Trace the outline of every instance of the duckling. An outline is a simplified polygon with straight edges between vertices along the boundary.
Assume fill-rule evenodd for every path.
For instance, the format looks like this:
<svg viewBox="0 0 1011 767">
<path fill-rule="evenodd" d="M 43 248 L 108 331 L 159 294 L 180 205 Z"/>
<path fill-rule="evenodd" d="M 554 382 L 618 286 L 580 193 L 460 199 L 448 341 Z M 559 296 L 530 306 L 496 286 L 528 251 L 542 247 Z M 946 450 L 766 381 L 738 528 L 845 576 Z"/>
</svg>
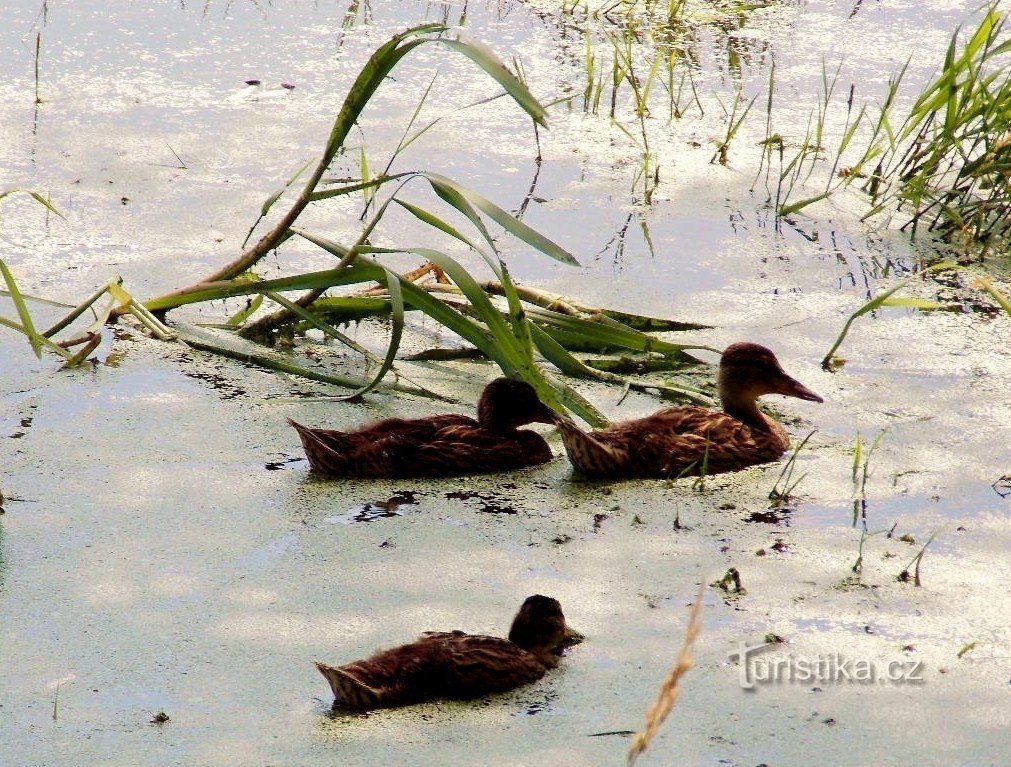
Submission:
<svg viewBox="0 0 1011 767">
<path fill-rule="evenodd" d="M 351 432 L 306 427 L 288 418 L 288 423 L 297 430 L 312 470 L 321 474 L 342 477 L 432 477 L 508 471 L 549 461 L 553 456 L 548 444 L 538 433 L 517 427 L 536 422 L 554 423 L 556 414 L 541 402 L 532 386 L 524 382 L 499 377 L 486 386 L 477 404 L 477 420 L 464 415 L 448 414 L 416 419 L 387 419 Z"/>
<path fill-rule="evenodd" d="M 549 597 L 534 594 L 526 599 L 514 619 L 507 638 L 467 634 L 461 631 L 425 633 L 415 642 L 377 653 L 368 658 L 336 667 L 317 662 L 316 667 L 329 683 L 335 697 L 333 707 L 362 711 L 379 708 L 403 706 L 435 699 L 469 699 L 513 689 L 540 679 L 548 669 L 557 667 L 563 648 L 583 641 L 584 637 L 567 626 L 559 601 Z"/>
<path fill-rule="evenodd" d="M 568 418 L 556 418 L 570 462 L 578 472 L 588 477 L 614 478 L 671 478 L 687 472 L 698 473 L 704 467 L 707 474 L 735 471 L 756 464 L 778 460 L 789 447 L 789 438 L 781 426 L 758 409 L 756 401 L 761 395 L 775 393 L 821 403 L 823 399 L 785 372 L 771 350 L 755 343 L 739 342 L 727 347 L 721 357 L 718 378 L 718 390 L 724 412 L 713 411 L 698 407 L 677 407 L 665 409 L 645 418 L 616 423 L 603 430 L 585 433 Z"/>
</svg>

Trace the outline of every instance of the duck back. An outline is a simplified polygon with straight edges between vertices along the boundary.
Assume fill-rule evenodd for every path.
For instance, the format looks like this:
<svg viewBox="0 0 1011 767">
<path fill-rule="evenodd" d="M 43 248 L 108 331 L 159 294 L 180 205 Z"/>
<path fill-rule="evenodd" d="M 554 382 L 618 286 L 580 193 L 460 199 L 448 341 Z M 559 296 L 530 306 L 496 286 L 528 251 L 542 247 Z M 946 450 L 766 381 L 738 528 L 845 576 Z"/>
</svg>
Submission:
<svg viewBox="0 0 1011 767">
<path fill-rule="evenodd" d="M 535 681 L 543 676 L 550 665 L 506 639 L 480 635 L 470 635 L 457 631 L 426 634 L 416 642 L 377 653 L 369 658 L 338 667 L 317 663 L 317 667 L 328 681 L 335 696 L 334 706 L 358 710 L 401 706 L 437 699 L 468 699 L 511 689 Z"/>
<path fill-rule="evenodd" d="M 545 462 L 552 458 L 551 450 L 541 436 L 530 430 L 491 431 L 480 426 L 476 420 L 462 415 L 443 415 L 422 419 L 390 419 L 355 432 L 308 428 L 289 419 L 289 423 L 297 430 L 312 470 L 320 474 L 342 477 L 390 477 L 395 478 L 452 476 L 512 470 Z"/>
<path fill-rule="evenodd" d="M 593 477 L 638 478 L 675 478 L 683 474 L 696 475 L 704 470 L 708 474 L 727 472 L 778 459 L 789 446 L 787 435 L 778 424 L 764 416 L 762 424 L 747 424 L 728 414 L 697 407 L 676 407 L 659 411 L 651 416 L 615 424 L 606 429 L 586 434 L 572 424 L 559 424 L 563 439 L 573 467 L 582 474 Z"/>
</svg>

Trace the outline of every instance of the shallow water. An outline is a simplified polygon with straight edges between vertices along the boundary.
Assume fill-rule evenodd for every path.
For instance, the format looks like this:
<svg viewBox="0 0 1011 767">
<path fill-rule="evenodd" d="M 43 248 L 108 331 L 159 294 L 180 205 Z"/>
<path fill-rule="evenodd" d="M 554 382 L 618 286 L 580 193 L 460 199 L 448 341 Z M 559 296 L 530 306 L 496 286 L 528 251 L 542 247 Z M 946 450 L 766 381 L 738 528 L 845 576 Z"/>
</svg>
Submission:
<svg viewBox="0 0 1011 767">
<path fill-rule="evenodd" d="M 174 349 L 127 331 L 98 350 L 104 365 L 61 373 L 51 357 L 36 362 L 19 336 L 0 333 L 0 487 L 8 498 L 0 525 L 0 751 L 4 764 L 201 765 L 300 764 L 615 764 L 628 741 L 610 732 L 636 729 L 681 640 L 688 601 L 733 565 L 742 573 L 746 596 L 705 591 L 704 631 L 680 701 L 643 763 L 808 764 L 815 748 L 834 764 L 1000 764 L 1011 745 L 1009 723 L 1009 497 L 997 491 L 1011 470 L 1007 317 L 889 309 L 859 320 L 841 353 L 849 362 L 835 375 L 817 367 L 849 311 L 931 251 L 890 230 L 865 228 L 850 197 L 778 231 L 753 183 L 753 136 L 732 147 L 729 168 L 709 165 L 718 116 L 682 120 L 663 135 L 664 180 L 646 217 L 654 252 L 645 245 L 629 193 L 637 152 L 606 119 L 555 109 L 541 140 L 545 158 L 525 220 L 576 252 L 584 267 L 569 269 L 502 242 L 518 278 L 595 303 L 713 323 L 697 340 L 716 346 L 744 337 L 771 345 L 791 372 L 826 398 L 825 405 L 777 400 L 797 436 L 818 429 L 798 461 L 798 498 L 771 514 L 767 498 L 779 466 L 710 479 L 702 493 L 685 483 L 632 482 L 612 487 L 571 481 L 565 459 L 506 477 L 410 482 L 324 482 L 309 476 L 288 417 L 338 426 L 439 405 L 378 394 L 351 406 L 304 399 L 337 390 Z M 264 199 L 319 149 L 347 84 L 373 46 L 406 23 L 461 18 L 463 5 L 375 3 L 370 26 L 341 27 L 345 8 L 309 3 L 121 6 L 84 2 L 52 8 L 43 26 L 35 3 L 17 2 L 0 26 L 0 160 L 4 184 L 49 192 L 64 221 L 19 198 L 5 200 L 0 228 L 4 257 L 28 291 L 74 301 L 117 273 L 142 297 L 189 282 L 235 254 Z M 444 703 L 355 717 L 328 715 L 329 693 L 310 662 L 348 660 L 432 628 L 503 632 L 524 595 L 555 595 L 587 640 L 539 685 L 475 704 Z M 818 93 L 818 61 L 846 53 L 843 84 L 856 77 L 869 98 L 911 52 L 915 77 L 926 77 L 964 12 L 959 4 L 889 2 L 780 4 L 754 15 L 731 35 L 704 29 L 700 83 L 733 92 L 728 40 L 744 40 L 748 83 L 762 82 L 774 56 L 786 120 Z M 536 171 L 534 138 L 515 108 L 503 103 L 454 115 L 418 143 L 404 165 L 440 170 L 513 209 L 522 203 Z M 467 5 L 469 33 L 522 60 L 534 92 L 546 100 L 572 85 L 581 54 L 539 2 Z M 921 684 L 783 683 L 745 694 L 727 654 L 770 633 L 788 640 L 772 652 L 813 659 L 834 653 L 882 665 L 911 658 L 925 663 Z M 383 159 L 438 65 L 432 116 L 495 91 L 469 67 L 425 49 L 395 71 L 362 124 L 373 166 Z M 864 544 L 863 581 L 851 579 L 860 537 L 852 522 L 851 448 L 858 432 L 868 441 L 888 429 L 871 461 L 866 511 L 871 536 Z M 470 402 L 492 369 L 470 363 L 431 363 L 416 372 Z M 627 417 L 658 407 L 651 397 L 580 385 L 610 416 Z M 312 210 L 313 226 L 335 237 L 357 231 L 356 210 Z M 265 264 L 264 273 L 327 262 L 294 246 Z M 933 532 L 918 588 L 895 579 Z M 250 77 L 297 87 L 254 99 L 244 89 Z M 42 31 L 40 108 L 33 109 L 34 30 Z M 607 244 L 633 213 L 624 249 Z M 403 238 L 423 234 L 400 220 Z"/>
</svg>

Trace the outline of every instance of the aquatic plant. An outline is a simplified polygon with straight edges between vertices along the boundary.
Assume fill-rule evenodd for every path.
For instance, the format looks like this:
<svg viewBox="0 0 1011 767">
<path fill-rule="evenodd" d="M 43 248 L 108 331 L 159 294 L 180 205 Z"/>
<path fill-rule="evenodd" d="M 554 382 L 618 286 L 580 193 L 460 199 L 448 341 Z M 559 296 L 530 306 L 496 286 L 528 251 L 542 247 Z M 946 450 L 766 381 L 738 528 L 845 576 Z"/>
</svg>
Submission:
<svg viewBox="0 0 1011 767">
<path fill-rule="evenodd" d="M 793 497 L 793 492 L 802 480 L 806 477 L 806 473 L 802 474 L 797 478 L 793 479 L 797 456 L 814 434 L 815 430 L 811 430 L 796 446 L 791 452 L 770 492 L 769 490 L 768 498 L 773 508 L 789 502 Z"/>
<path fill-rule="evenodd" d="M 920 570 L 922 561 L 927 548 L 934 540 L 940 531 L 938 530 L 932 534 L 913 558 L 903 569 L 897 577 L 900 582 L 909 582 L 911 578 L 915 586 L 920 587 L 922 583 Z M 910 567 L 915 567 L 912 577 L 909 571 Z"/>
<path fill-rule="evenodd" d="M 959 46 L 962 29 L 953 32 L 940 72 L 922 91 L 897 130 L 884 133 L 887 139 L 872 175 L 862 184 L 875 204 L 867 217 L 891 205 L 911 211 L 905 225 L 914 235 L 922 228 L 939 235 L 967 250 L 978 244 L 983 253 L 994 243 L 1004 240 L 1011 229 L 1011 78 L 1004 56 L 1011 50 L 1011 40 L 1005 39 L 1006 14 L 993 2 L 978 25 Z"/>
<path fill-rule="evenodd" d="M 925 311 L 931 311 L 944 308 L 942 304 L 930 299 L 894 295 L 910 285 L 932 274 L 948 271 L 959 271 L 973 275 L 978 289 L 990 295 L 1007 314 L 1011 315 L 1011 301 L 999 291 L 987 277 L 951 262 L 942 262 L 922 269 L 913 275 L 904 279 L 865 302 L 848 317 L 834 342 L 822 360 L 822 368 L 828 371 L 835 371 L 844 363 L 836 354 L 857 318 L 883 307 L 902 307 Z"/>
<path fill-rule="evenodd" d="M 985 254 L 1007 243 L 1011 232 L 1011 79 L 1006 58 L 1011 49 L 1006 30 L 1006 11 L 991 1 L 974 29 L 956 29 L 935 77 L 911 101 L 904 97 L 907 66 L 892 76 L 877 103 L 858 103 L 854 84 L 840 94 L 840 66 L 821 65 L 821 94 L 799 134 L 791 112 L 789 125 L 780 127 L 774 113 L 777 91 L 775 62 L 770 63 L 765 91 L 765 129 L 755 182 L 763 176 L 777 224 L 849 187 L 858 187 L 869 197 L 865 219 L 880 215 L 904 217 L 899 225 L 913 236 L 922 230 L 949 241 L 962 255 Z M 700 67 L 699 34 L 704 28 L 726 33 L 745 21 L 747 13 L 770 4 L 634 0 L 575 1 L 561 6 L 566 31 L 582 35 L 585 82 L 582 89 L 583 110 L 596 115 L 609 100 L 608 118 L 634 145 L 641 161 L 630 186 L 634 204 L 649 206 L 666 170 L 661 140 L 650 135 L 663 127 L 650 114 L 665 109 L 671 121 L 687 114 L 681 97 L 688 83 L 700 117 L 715 109 L 724 115 L 724 136 L 716 139 L 711 162 L 728 163 L 729 151 L 761 94 L 746 98 L 740 63 L 743 56 L 728 37 L 727 60 L 719 65 L 732 74 L 737 87 L 728 107 L 719 89 L 706 91 L 704 104 L 695 85 L 693 72 Z M 650 94 L 665 89 L 667 105 Z M 619 109 L 620 93 L 627 94 L 625 109 Z"/>
<path fill-rule="evenodd" d="M 837 144 L 829 154 L 823 145 L 827 116 L 838 81 L 838 67 L 832 77 L 822 66 L 822 97 L 793 156 L 783 163 L 783 136 L 772 131 L 772 80 L 770 84 L 764 161 L 771 163 L 773 150 L 778 148 L 781 158 L 775 205 L 778 217 L 791 215 L 856 183 L 871 199 L 865 220 L 882 213 L 905 215 L 901 228 L 914 236 L 923 229 L 948 241 L 964 253 L 978 252 L 981 258 L 995 245 L 1006 242 L 1011 228 L 1011 82 L 1006 56 L 1011 50 L 1011 40 L 1006 40 L 1006 14 L 995 1 L 987 7 L 974 31 L 955 30 L 936 76 L 924 87 L 904 114 L 900 113 L 900 94 L 907 66 L 891 77 L 874 116 L 865 105 L 855 109 L 853 85 L 846 98 L 846 115 Z M 815 166 L 823 166 L 831 158 L 823 189 L 798 201 L 790 199 L 809 177 Z M 848 153 L 859 144 L 856 156 Z"/>
<path fill-rule="evenodd" d="M 865 447 L 865 443 L 859 431 L 856 436 L 853 451 L 852 477 L 853 491 L 853 517 L 852 524 L 855 528 L 860 520 L 865 532 L 867 528 L 866 501 L 866 485 L 871 473 L 870 466 L 871 458 L 878 447 L 887 430 L 882 429 L 868 447 Z"/>
<path fill-rule="evenodd" d="M 330 178 L 326 176 L 377 89 L 403 57 L 421 45 L 439 45 L 468 58 L 496 82 L 536 125 L 545 125 L 545 111 L 522 81 L 483 45 L 447 36 L 449 30 L 441 24 L 425 24 L 395 35 L 372 54 L 348 91 L 316 167 L 304 166 L 263 203 L 254 231 L 308 170 L 308 176 L 287 209 L 264 235 L 236 258 L 194 284 L 140 303 L 113 281 L 45 333 L 37 333 L 8 269 L 2 272 L 21 321 L 3 323 L 26 334 L 38 354 L 44 345 L 76 364 L 98 345 L 97 329 L 109 318 L 131 312 L 158 337 L 177 337 L 196 347 L 313 378 L 348 384 L 348 379 L 320 374 L 263 348 L 235 347 L 236 336 L 270 343 L 281 332 L 312 327 L 363 356 L 368 376 L 347 397 L 359 396 L 376 388 L 389 372 L 402 376 L 394 364 L 404 330 L 406 311 L 421 311 L 498 364 L 505 374 L 529 382 L 544 402 L 557 410 L 568 409 L 595 427 L 607 422 L 599 411 L 564 382 L 549 382 L 539 364 L 545 360 L 566 375 L 616 383 L 636 389 L 659 389 L 666 396 L 703 403 L 712 401 L 704 392 L 668 381 L 626 376 L 585 364 L 573 351 L 630 352 L 685 364 L 695 362 L 684 350 L 699 347 L 665 341 L 640 330 L 685 330 L 704 326 L 610 311 L 516 285 L 499 251 L 490 225 L 497 225 L 535 251 L 570 266 L 578 263 L 568 251 L 481 195 L 441 175 L 421 170 L 390 173 L 394 158 L 439 121 L 415 128 L 429 90 L 425 91 L 384 171 L 372 173 L 365 153 L 359 153 L 359 178 Z M 481 256 L 493 279 L 481 281 L 448 254 L 427 245 L 376 246 L 372 243 L 390 207 L 407 212 L 436 234 Z M 364 193 L 361 231 L 353 243 L 341 243 L 296 225 L 308 205 Z M 258 262 L 294 236 L 311 243 L 337 260 L 331 269 L 263 280 L 253 272 Z M 224 340 L 206 330 L 176 322 L 169 328 L 157 318 L 180 306 L 248 296 L 247 305 L 228 320 L 233 337 Z M 390 318 L 390 339 L 383 355 L 374 354 L 339 331 L 334 325 L 376 314 Z M 111 300 L 95 314 L 95 321 L 74 344 L 84 343 L 88 353 L 71 357 L 51 338 L 107 294 Z M 420 183 L 428 187 L 448 208 L 464 217 L 476 234 L 464 233 L 437 212 L 410 201 L 407 191 Z M 385 263 L 386 256 L 414 256 L 424 262 L 420 268 L 402 274 Z M 329 292 L 357 285 L 365 293 L 333 295 Z M 265 300 L 280 308 L 272 313 L 260 311 Z M 296 298 L 284 294 L 303 290 Z"/>
</svg>

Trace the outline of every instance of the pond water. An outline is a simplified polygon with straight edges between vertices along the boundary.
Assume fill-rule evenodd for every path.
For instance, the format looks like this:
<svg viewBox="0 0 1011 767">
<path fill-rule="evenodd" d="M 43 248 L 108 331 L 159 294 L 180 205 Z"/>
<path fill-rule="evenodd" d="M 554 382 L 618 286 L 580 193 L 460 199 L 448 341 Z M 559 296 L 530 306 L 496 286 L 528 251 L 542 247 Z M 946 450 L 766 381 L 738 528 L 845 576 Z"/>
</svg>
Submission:
<svg viewBox="0 0 1011 767">
<path fill-rule="evenodd" d="M 712 324 L 690 340 L 718 347 L 745 337 L 765 344 L 826 402 L 775 401 L 795 436 L 817 431 L 798 459 L 796 498 L 770 511 L 768 497 L 780 467 L 760 467 L 705 483 L 574 483 L 564 458 L 510 476 L 426 482 L 327 482 L 311 478 L 286 417 L 338 427 L 442 405 L 379 393 L 353 405 L 321 401 L 340 389 L 265 372 L 148 339 L 129 327 L 104 341 L 93 367 L 61 372 L 52 356 L 37 361 L 19 335 L 0 332 L 0 490 L 0 757 L 9 765 L 598 764 L 618 763 L 676 653 L 694 594 L 736 566 L 748 594 L 705 591 L 702 635 L 677 706 L 642 763 L 808 765 L 814 752 L 833 764 L 997 765 L 1011 749 L 1010 494 L 1011 355 L 1007 316 L 980 311 L 922 313 L 891 308 L 860 319 L 840 353 L 848 363 L 834 374 L 818 365 L 850 311 L 938 251 L 881 223 L 861 223 L 862 201 L 853 191 L 777 227 L 757 172 L 765 114 L 745 122 L 723 165 L 709 163 L 736 93 L 760 94 L 776 62 L 776 128 L 799 137 L 820 92 L 822 61 L 871 105 L 907 58 L 913 86 L 930 76 L 957 24 L 973 20 L 957 2 L 784 2 L 707 21 L 701 3 L 690 29 L 698 107 L 667 121 L 656 89 L 649 125 L 662 176 L 649 207 L 635 204 L 640 151 L 606 113 L 583 114 L 584 23 L 548 2 L 410 3 L 46 3 L 7 0 L 0 26 L 0 184 L 48 194 L 64 219 L 19 195 L 0 202 L 0 253 L 26 292 L 75 303 L 118 273 L 131 293 L 144 298 L 192 282 L 236 255 L 264 200 L 320 150 L 348 85 L 374 47 L 408 24 L 445 21 L 520 63 L 535 96 L 554 105 L 538 148 L 528 120 L 506 99 L 462 110 L 497 90 L 472 64 L 429 46 L 406 58 L 378 92 L 341 167 L 357 173 L 361 142 L 372 167 L 382 167 L 436 71 L 425 119 L 446 115 L 395 167 L 436 169 L 513 210 L 575 254 L 583 266 L 566 268 L 502 237 L 503 251 L 517 279 L 597 305 Z M 311 661 L 344 662 L 434 628 L 503 633 L 517 605 L 532 592 L 554 595 L 587 638 L 540 684 L 473 704 L 443 703 L 353 717 L 328 714 L 330 694 Z M 746 693 L 729 654 L 772 633 L 787 640 L 767 657 L 923 662 L 922 683 L 861 685 L 836 679 L 763 685 Z M 470 403 L 493 369 L 464 362 L 416 365 L 411 374 Z M 853 443 L 885 433 L 869 461 L 862 578 L 851 572 L 862 538 L 853 522 Z M 359 201 L 310 209 L 305 226 L 345 242 L 357 237 Z M 579 385 L 611 418 L 631 417 L 661 406 L 652 396 Z M 260 266 L 264 277 L 330 263 L 317 252 L 290 243 Z M 965 281 L 914 285 L 913 294 L 970 306 L 982 300 Z M 405 215 L 377 236 L 394 243 L 431 236 Z M 896 580 L 934 533 L 921 564 L 922 587 Z M 187 320 L 220 321 L 229 306 L 178 311 Z M 362 325 L 353 334 L 376 347 L 386 330 Z M 1008 292 L 1006 265 L 997 260 L 993 277 Z M 411 344 L 430 345 L 423 322 Z M 617 117 L 631 125 L 626 92 Z"/>
</svg>

